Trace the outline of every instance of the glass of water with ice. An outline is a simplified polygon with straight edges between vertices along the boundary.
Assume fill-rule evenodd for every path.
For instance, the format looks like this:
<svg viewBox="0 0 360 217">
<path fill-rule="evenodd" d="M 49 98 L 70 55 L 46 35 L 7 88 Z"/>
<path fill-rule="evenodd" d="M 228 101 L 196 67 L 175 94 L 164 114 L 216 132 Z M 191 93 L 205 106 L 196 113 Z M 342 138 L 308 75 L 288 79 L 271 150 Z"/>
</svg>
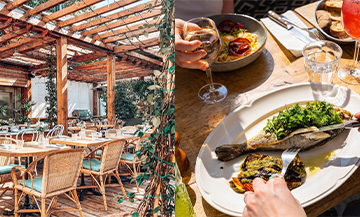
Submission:
<svg viewBox="0 0 360 217">
<path fill-rule="evenodd" d="M 314 41 L 308 44 L 304 47 L 302 52 L 304 57 L 305 69 L 308 75 L 309 82 L 332 83 L 333 77 L 338 68 L 339 62 L 342 55 L 342 50 L 340 46 L 333 42 L 324 40 L 317 40 L 319 41 Z"/>
</svg>

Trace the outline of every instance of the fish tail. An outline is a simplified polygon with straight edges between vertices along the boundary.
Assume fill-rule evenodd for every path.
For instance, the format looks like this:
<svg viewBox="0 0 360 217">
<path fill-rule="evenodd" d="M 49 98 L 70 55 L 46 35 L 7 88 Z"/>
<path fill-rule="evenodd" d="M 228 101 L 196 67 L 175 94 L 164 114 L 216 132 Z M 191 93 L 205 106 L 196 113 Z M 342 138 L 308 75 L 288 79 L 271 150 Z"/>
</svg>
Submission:
<svg viewBox="0 0 360 217">
<path fill-rule="evenodd" d="M 215 149 L 215 152 L 218 158 L 218 160 L 223 161 L 228 161 L 235 158 L 240 156 L 241 155 L 249 152 L 249 149 L 246 142 L 243 143 L 235 145 L 224 145 L 220 146 Z"/>
</svg>

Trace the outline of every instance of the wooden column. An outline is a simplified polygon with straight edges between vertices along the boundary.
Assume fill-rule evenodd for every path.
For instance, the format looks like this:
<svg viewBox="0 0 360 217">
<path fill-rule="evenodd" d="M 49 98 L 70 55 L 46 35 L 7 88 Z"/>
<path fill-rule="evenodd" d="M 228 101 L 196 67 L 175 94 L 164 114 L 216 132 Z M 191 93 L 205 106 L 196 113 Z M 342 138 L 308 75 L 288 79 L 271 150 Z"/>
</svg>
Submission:
<svg viewBox="0 0 360 217">
<path fill-rule="evenodd" d="M 97 83 L 93 83 L 93 111 L 93 116 L 98 116 L 98 91 L 95 89 L 94 88 L 95 88 L 97 87 Z"/>
<path fill-rule="evenodd" d="M 113 55 L 107 55 L 107 96 L 108 120 L 108 124 L 110 125 L 115 123 L 115 106 L 114 102 L 115 98 L 115 88 L 114 90 L 115 84 L 115 56 Z"/>
<path fill-rule="evenodd" d="M 58 124 L 64 126 L 64 134 L 67 135 L 68 129 L 68 99 L 67 70 L 67 38 L 65 37 L 61 37 L 56 40 L 57 44 L 56 43 L 57 63 L 57 112 Z"/>
</svg>

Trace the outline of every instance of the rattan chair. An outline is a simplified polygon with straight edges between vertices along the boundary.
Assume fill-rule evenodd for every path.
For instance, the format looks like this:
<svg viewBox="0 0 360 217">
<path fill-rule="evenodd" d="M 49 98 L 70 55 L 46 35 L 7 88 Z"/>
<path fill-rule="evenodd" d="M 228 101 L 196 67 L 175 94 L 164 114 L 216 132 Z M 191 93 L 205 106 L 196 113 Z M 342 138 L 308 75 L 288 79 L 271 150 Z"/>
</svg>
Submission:
<svg viewBox="0 0 360 217">
<path fill-rule="evenodd" d="M 19 217 L 19 213 L 34 212 L 39 211 L 42 217 L 49 216 L 53 213 L 61 212 L 78 211 L 81 217 L 83 217 L 82 209 L 76 191 L 76 185 L 80 172 L 84 155 L 84 150 L 80 149 L 74 149 L 72 150 L 68 150 L 52 153 L 38 158 L 33 162 L 29 166 L 27 169 L 17 166 L 13 167 L 12 171 L 11 171 L 14 184 L 15 194 L 15 212 L 14 210 L 15 217 Z M 38 210 L 20 210 L 19 207 L 20 202 L 24 199 L 26 194 L 32 197 L 38 206 Z M 76 204 L 76 208 L 57 209 L 57 199 L 59 195 L 64 195 Z M 37 161 L 42 159 L 44 160 L 43 176 L 38 178 L 34 178 L 34 175 L 31 171 L 34 167 Z M 23 173 L 20 181 L 15 174 L 16 169 L 21 170 Z M 45 201 L 48 197 L 52 199 L 47 209 Z M 29 178 L 25 179 L 26 173 Z M 37 199 L 41 200 L 40 205 Z"/>
<path fill-rule="evenodd" d="M 135 153 L 140 147 L 140 138 L 135 138 L 137 139 L 129 140 L 127 141 L 124 150 L 125 150 L 121 157 L 120 161 L 120 165 L 124 165 L 125 169 L 124 173 L 120 171 L 120 176 L 132 176 L 135 180 L 137 176 L 137 175 L 140 171 L 140 165 L 141 163 L 139 159 L 136 155 Z M 137 182 L 136 181 L 137 192 L 140 192 Z"/>
<path fill-rule="evenodd" d="M 4 195 L 7 190 L 12 190 L 12 188 L 8 186 L 5 186 L 5 184 L 9 184 L 9 182 L 12 182 L 11 173 L 12 166 L 13 167 L 18 165 L 14 164 L 14 158 L 12 158 L 4 156 L 0 156 L 0 198 Z M 11 138 L 0 137 L 0 144 L 12 145 L 16 147 L 17 145 L 17 141 Z M 16 171 L 16 176 L 19 177 L 20 177 L 20 171 Z"/>
<path fill-rule="evenodd" d="M 102 145 L 95 149 L 86 156 L 83 163 L 83 167 L 81 172 L 90 176 L 92 180 L 92 186 L 79 186 L 78 189 L 94 188 L 98 188 L 103 197 L 104 203 L 104 209 L 107 210 L 107 205 L 105 191 L 105 187 L 110 186 L 116 186 L 120 185 L 122 191 L 124 196 L 126 197 L 126 193 L 119 176 L 118 169 L 119 165 L 120 157 L 123 151 L 124 143 L 126 143 L 122 140 L 115 140 L 106 143 Z M 118 184 L 105 184 L 106 177 L 110 180 L 112 175 L 118 180 Z M 101 158 L 99 159 L 95 158 L 96 153 L 101 149 Z M 100 177 L 98 182 L 97 177 Z"/>
</svg>

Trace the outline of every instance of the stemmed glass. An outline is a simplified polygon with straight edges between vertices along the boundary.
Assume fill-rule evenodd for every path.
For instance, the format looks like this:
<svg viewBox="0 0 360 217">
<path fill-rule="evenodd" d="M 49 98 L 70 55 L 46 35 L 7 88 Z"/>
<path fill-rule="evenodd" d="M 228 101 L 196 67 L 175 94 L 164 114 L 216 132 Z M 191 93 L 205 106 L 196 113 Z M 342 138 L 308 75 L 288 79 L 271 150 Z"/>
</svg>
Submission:
<svg viewBox="0 0 360 217">
<path fill-rule="evenodd" d="M 197 18 L 194 18 L 186 22 L 183 28 L 185 40 L 189 41 L 198 40 L 201 42 L 201 46 L 197 50 L 203 49 L 208 53 L 201 60 L 206 62 L 207 65 L 206 72 L 207 77 L 210 83 L 202 87 L 199 91 L 198 95 L 202 101 L 209 104 L 213 104 L 223 100 L 227 95 L 227 90 L 225 86 L 221 84 L 217 83 L 213 83 L 211 71 L 211 65 L 216 59 L 220 53 L 221 49 L 221 41 L 219 35 L 219 33 L 213 20 L 208 18 L 201 17 Z"/>
<path fill-rule="evenodd" d="M 341 15 L 342 19 L 342 24 L 344 28 L 346 33 L 356 40 L 354 56 L 352 65 L 347 65 L 339 69 L 338 74 L 339 78 L 346 83 L 351 84 L 360 84 L 360 70 L 357 66 L 357 61 L 359 53 L 360 28 L 360 0 L 343 0 L 342 11 Z"/>
</svg>

